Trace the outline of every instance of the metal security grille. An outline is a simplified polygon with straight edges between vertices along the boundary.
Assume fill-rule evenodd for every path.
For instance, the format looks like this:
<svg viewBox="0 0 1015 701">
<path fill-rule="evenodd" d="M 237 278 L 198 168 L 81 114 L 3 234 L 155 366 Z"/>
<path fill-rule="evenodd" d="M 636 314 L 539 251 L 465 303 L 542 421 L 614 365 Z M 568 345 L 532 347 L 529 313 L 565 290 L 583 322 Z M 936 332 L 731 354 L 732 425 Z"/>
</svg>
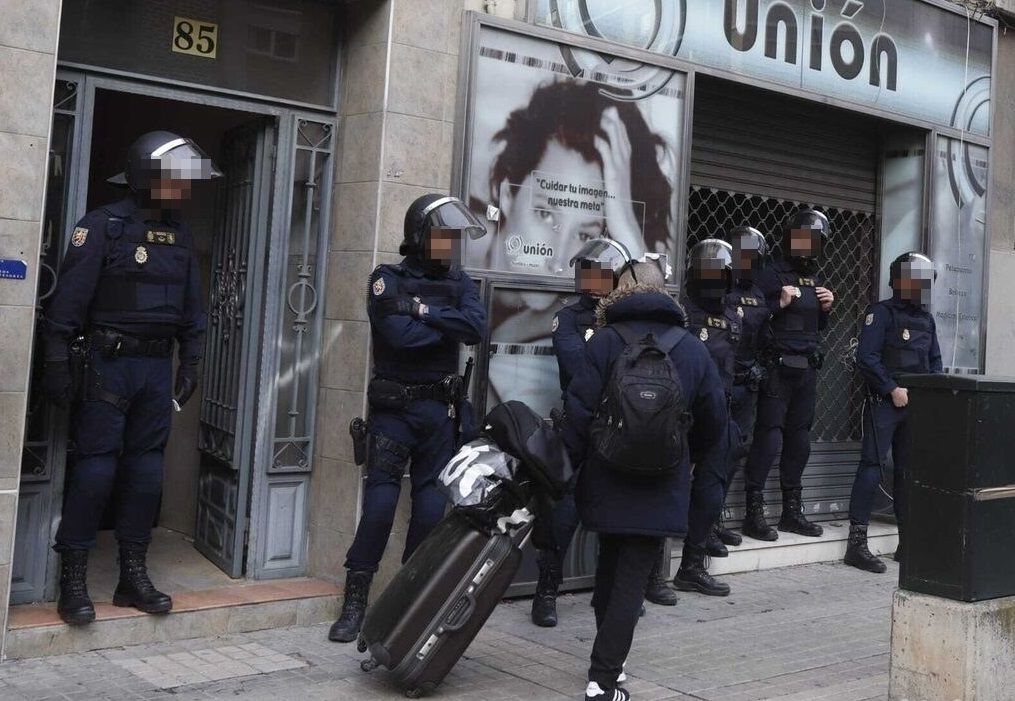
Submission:
<svg viewBox="0 0 1015 701">
<path fill-rule="evenodd" d="M 872 272 L 875 268 L 875 217 L 873 212 L 831 208 L 818 203 L 808 203 L 695 186 L 689 196 L 687 247 L 736 225 L 748 223 L 769 235 L 779 231 L 787 216 L 805 204 L 817 207 L 829 216 L 833 234 L 822 261 L 821 272 L 837 299 L 823 345 L 826 355 L 825 366 L 820 370 L 815 424 L 812 433 L 814 448 L 804 479 L 804 498 L 808 513 L 837 514 L 847 510 L 849 492 L 856 465 L 858 442 L 861 437 L 860 419 L 864 388 L 845 359 L 866 306 L 872 298 Z M 743 512 L 742 476 L 738 476 L 727 502 L 731 518 L 740 519 Z M 776 514 L 778 495 L 778 466 L 772 469 L 767 490 L 768 510 Z M 774 254 L 782 252 L 776 243 Z"/>
</svg>

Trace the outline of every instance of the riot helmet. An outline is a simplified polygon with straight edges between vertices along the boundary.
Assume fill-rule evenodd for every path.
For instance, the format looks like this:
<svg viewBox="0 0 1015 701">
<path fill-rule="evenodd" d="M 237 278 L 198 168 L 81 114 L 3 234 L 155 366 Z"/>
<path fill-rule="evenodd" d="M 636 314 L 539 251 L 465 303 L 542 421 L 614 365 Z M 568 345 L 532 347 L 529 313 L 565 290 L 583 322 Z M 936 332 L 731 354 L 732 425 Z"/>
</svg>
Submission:
<svg viewBox="0 0 1015 701">
<path fill-rule="evenodd" d="M 732 289 L 733 277 L 733 248 L 728 242 L 718 239 L 712 238 L 703 240 L 694 245 L 688 253 L 687 262 L 686 287 L 688 295 L 694 300 L 709 301 L 720 301 Z"/>
<path fill-rule="evenodd" d="M 608 238 L 599 238 L 588 241 L 571 259 L 569 264 L 575 269 L 575 288 L 577 293 L 595 296 L 606 296 L 615 289 L 620 277 L 634 262 L 629 251 L 623 244 Z"/>
<path fill-rule="evenodd" d="M 735 284 L 749 287 L 753 282 L 764 265 L 768 252 L 768 247 L 765 237 L 758 229 L 746 225 L 735 227 L 727 232 L 722 238 L 733 247 L 733 263 Z"/>
<path fill-rule="evenodd" d="M 133 142 L 128 150 L 125 170 L 107 180 L 110 184 L 128 187 L 141 195 L 147 195 L 156 181 L 169 180 L 190 182 L 198 180 L 207 180 L 222 177 L 222 173 L 203 150 L 193 141 L 167 131 L 152 131 L 141 136 Z"/>
<path fill-rule="evenodd" d="M 486 234 L 486 228 L 459 198 L 435 193 L 418 197 L 406 211 L 403 231 L 404 237 L 399 249 L 401 255 L 417 258 L 427 266 L 437 271 L 446 270 L 461 262 L 462 242 L 465 237 L 475 240 Z"/>
<path fill-rule="evenodd" d="M 813 274 L 817 269 L 817 263 L 830 236 L 830 222 L 825 214 L 810 208 L 805 208 L 796 212 L 788 219 L 784 228 L 781 242 L 784 256 L 791 262 L 798 271 L 807 274 Z"/>
<path fill-rule="evenodd" d="M 890 285 L 896 298 L 917 306 L 929 306 L 931 301 L 932 288 L 937 276 L 937 272 L 933 261 L 925 254 L 915 251 L 910 251 L 897 257 L 890 265 Z"/>
</svg>

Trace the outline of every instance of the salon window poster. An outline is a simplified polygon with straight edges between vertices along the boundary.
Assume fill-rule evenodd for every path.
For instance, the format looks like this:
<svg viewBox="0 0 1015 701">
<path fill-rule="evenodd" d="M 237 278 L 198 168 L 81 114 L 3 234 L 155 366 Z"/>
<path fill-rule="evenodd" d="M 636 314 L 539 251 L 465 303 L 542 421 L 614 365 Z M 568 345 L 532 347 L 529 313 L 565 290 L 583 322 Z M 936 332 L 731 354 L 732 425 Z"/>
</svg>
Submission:
<svg viewBox="0 0 1015 701">
<path fill-rule="evenodd" d="M 678 238 L 675 225 L 684 101 L 684 74 L 565 45 L 483 27 L 475 61 L 465 178 L 469 205 L 487 225 L 488 236 L 468 243 L 465 255 L 468 268 L 518 274 L 571 278 L 570 259 L 589 238 L 610 237 L 626 245 L 635 256 L 645 252 L 674 254 Z"/>
</svg>

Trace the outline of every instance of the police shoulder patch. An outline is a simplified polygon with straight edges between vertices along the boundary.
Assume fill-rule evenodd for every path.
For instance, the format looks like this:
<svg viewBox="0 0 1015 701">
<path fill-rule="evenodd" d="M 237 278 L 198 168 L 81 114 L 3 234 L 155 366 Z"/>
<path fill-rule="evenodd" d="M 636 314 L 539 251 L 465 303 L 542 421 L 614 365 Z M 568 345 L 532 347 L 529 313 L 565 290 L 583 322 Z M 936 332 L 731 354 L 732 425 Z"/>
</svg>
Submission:
<svg viewBox="0 0 1015 701">
<path fill-rule="evenodd" d="M 872 325 L 874 320 L 874 314 L 869 312 L 866 316 L 865 321 L 865 325 L 868 326 Z"/>
<path fill-rule="evenodd" d="M 585 331 L 584 335 L 584 339 L 586 342 L 590 340 L 593 336 L 595 332 L 594 328 L 589 328 Z"/>
<path fill-rule="evenodd" d="M 76 227 L 73 231 L 71 241 L 72 246 L 77 247 L 83 246 L 86 242 L 89 231 L 89 229 L 84 227 Z"/>
<path fill-rule="evenodd" d="M 557 316 L 555 315 L 552 320 L 551 327 L 551 332 L 555 333 L 558 330 L 559 326 L 559 320 Z"/>
<path fill-rule="evenodd" d="M 383 277 L 379 277 L 372 283 L 372 291 L 375 296 L 382 296 L 386 289 L 386 285 Z"/>
<path fill-rule="evenodd" d="M 707 329 L 707 328 L 702 327 L 699 334 L 699 339 L 703 342 L 707 341 L 709 336 Z"/>
</svg>

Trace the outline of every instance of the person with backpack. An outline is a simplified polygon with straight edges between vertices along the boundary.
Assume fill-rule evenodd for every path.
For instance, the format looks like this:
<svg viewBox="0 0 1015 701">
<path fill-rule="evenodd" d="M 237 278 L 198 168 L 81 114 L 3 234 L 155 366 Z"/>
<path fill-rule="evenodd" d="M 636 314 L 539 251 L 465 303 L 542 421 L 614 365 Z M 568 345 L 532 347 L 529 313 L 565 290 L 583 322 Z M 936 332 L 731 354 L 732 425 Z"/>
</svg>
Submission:
<svg viewBox="0 0 1015 701">
<path fill-rule="evenodd" d="M 595 333 L 596 309 L 598 302 L 615 290 L 620 274 L 633 262 L 630 253 L 621 243 L 600 237 L 589 242 L 570 260 L 575 272 L 575 289 L 579 296 L 577 300 L 558 311 L 552 322 L 552 344 L 558 364 L 561 390 L 564 396 L 572 379 L 587 363 L 586 345 Z M 555 627 L 558 622 L 556 601 L 563 578 L 563 561 L 578 525 L 578 515 L 573 492 L 569 492 L 553 509 L 554 550 L 540 548 L 537 559 L 539 577 L 532 604 L 531 619 L 536 626 Z M 646 591 L 646 599 L 659 605 L 672 606 L 677 604 L 676 594 L 669 588 L 661 570 L 662 562 L 661 556 Z"/>
<path fill-rule="evenodd" d="M 683 304 L 687 318 L 687 329 L 705 345 L 718 371 L 727 407 L 730 406 L 736 368 L 736 351 L 741 331 L 740 318 L 726 306 L 726 296 L 732 288 L 733 270 L 733 249 L 727 242 L 717 239 L 705 239 L 694 245 L 688 253 Z M 717 534 L 722 513 L 713 514 L 709 508 L 702 508 L 691 499 L 688 532 L 684 539 L 681 562 L 673 584 L 680 591 L 694 591 L 711 596 L 727 596 L 730 592 L 730 585 L 718 581 L 708 573 L 705 561 L 706 556 L 727 557 L 729 553 Z M 728 450 L 708 456 L 716 465 L 700 466 L 708 475 L 717 470 L 724 476 L 724 495 L 728 485 L 726 481 L 736 457 L 732 451 L 741 444 L 739 430 L 731 416 L 727 428 Z M 695 466 L 696 477 L 699 465 Z"/>
<path fill-rule="evenodd" d="M 900 374 L 944 372 L 933 314 L 927 310 L 936 273 L 933 262 L 924 254 L 914 251 L 898 256 L 890 265 L 890 284 L 894 295 L 868 307 L 861 329 L 856 359 L 857 367 L 867 386 L 868 394 L 863 411 L 863 437 L 861 456 L 850 499 L 850 531 L 844 564 L 875 573 L 886 572 L 885 563 L 868 550 L 867 531 L 875 494 L 880 483 L 882 465 L 890 449 L 893 457 L 894 479 L 893 507 L 901 528 L 903 482 L 908 462 L 908 391 L 897 383 Z M 901 529 L 896 560 L 904 555 Z"/>
<path fill-rule="evenodd" d="M 562 435 L 574 465 L 580 466 L 574 495 L 583 527 L 598 534 L 600 546 L 593 603 L 597 626 L 585 696 L 586 701 L 629 701 L 630 693 L 621 687 L 624 663 L 629 653 L 647 585 L 664 538 L 682 536 L 687 529 L 688 503 L 693 489 L 697 505 L 716 514 L 721 507 L 723 476 L 716 462 L 701 459 L 715 450 L 722 450 L 728 420 L 723 389 L 718 373 L 704 345 L 684 328 L 684 311 L 664 289 L 665 275 L 655 263 L 636 263 L 622 275 L 617 289 L 597 309 L 597 330 L 587 345 L 589 362 L 567 387 Z M 700 466 L 692 483 L 690 465 L 693 456 Z"/>
<path fill-rule="evenodd" d="M 768 374 L 761 387 L 753 442 L 746 467 L 747 510 L 743 526 L 744 534 L 757 540 L 776 541 L 779 533 L 765 520 L 763 490 L 776 455 L 780 453 L 780 481 L 782 492 L 782 511 L 778 530 L 811 537 L 820 537 L 824 530 L 804 516 L 802 506 L 802 478 L 811 450 L 811 427 L 814 419 L 817 393 L 817 373 L 824 363 L 821 342 L 834 302 L 833 292 L 825 287 L 818 263 L 830 236 L 830 223 L 825 214 L 805 207 L 791 215 L 782 232 L 782 256 L 768 264 L 756 281 L 773 315 L 766 328 L 764 355 Z"/>
</svg>

